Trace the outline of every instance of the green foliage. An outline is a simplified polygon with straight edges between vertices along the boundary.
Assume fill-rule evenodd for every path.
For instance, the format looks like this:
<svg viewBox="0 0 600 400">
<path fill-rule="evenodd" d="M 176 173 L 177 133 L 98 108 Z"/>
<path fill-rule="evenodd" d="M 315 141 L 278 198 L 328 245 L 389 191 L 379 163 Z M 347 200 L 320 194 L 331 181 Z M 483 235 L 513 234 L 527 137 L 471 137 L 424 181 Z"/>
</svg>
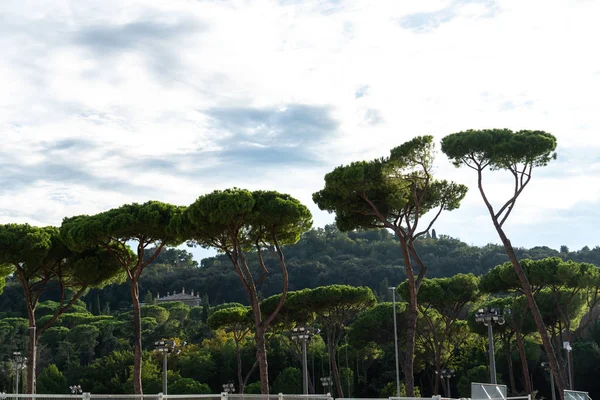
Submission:
<svg viewBox="0 0 600 400">
<path fill-rule="evenodd" d="M 150 305 L 154 304 L 154 299 L 151 292 L 148 290 L 145 295 L 144 298 L 143 303 L 146 305 Z"/>
<path fill-rule="evenodd" d="M 419 305 L 423 308 L 433 308 L 443 316 L 450 318 L 456 318 L 465 305 L 476 300 L 480 297 L 479 290 L 479 279 L 472 274 L 458 274 L 451 277 L 443 278 L 423 279 L 418 294 Z M 408 286 L 406 281 L 399 285 L 398 290 L 402 298 L 408 299 Z"/>
<path fill-rule="evenodd" d="M 600 376 L 600 348 L 597 343 L 591 342 L 575 342 L 573 345 L 573 359 L 576 360 L 573 366 L 576 384 L 578 388 L 585 387 L 585 390 L 591 393 L 600 393 L 600 382 L 597 377 Z"/>
<path fill-rule="evenodd" d="M 185 307 L 184 303 L 179 301 L 173 301 L 171 302 L 160 302 L 160 307 L 161 307 L 169 311 L 173 308 Z"/>
<path fill-rule="evenodd" d="M 464 375 L 459 378 L 457 385 L 458 392 L 461 397 L 471 397 L 471 382 L 477 382 L 484 383 L 489 382 L 490 376 L 489 371 L 487 367 L 483 365 L 479 365 L 468 370 Z M 502 384 L 502 379 L 498 375 L 497 380 L 498 384 Z"/>
<path fill-rule="evenodd" d="M 169 309 L 169 319 L 175 320 L 181 322 L 179 323 L 183 323 L 187 318 L 190 312 L 190 308 L 182 304 L 181 306 L 173 307 Z"/>
<path fill-rule="evenodd" d="M 273 385 L 274 392 L 278 393 L 289 394 L 296 394 L 302 392 L 302 374 L 299 368 L 291 367 L 286 367 L 277 377 L 274 382 Z"/>
<path fill-rule="evenodd" d="M 69 393 L 67 381 L 64 375 L 60 372 L 55 364 L 49 364 L 39 375 L 37 381 L 37 393 L 42 394 L 65 394 Z"/>
<path fill-rule="evenodd" d="M 208 318 L 207 322 L 210 328 L 214 330 L 221 329 L 230 329 L 236 331 L 243 331 L 247 329 L 252 325 L 252 321 L 250 317 L 250 309 L 246 307 L 241 306 L 237 307 L 224 308 L 215 312 Z"/>
<path fill-rule="evenodd" d="M 3 292 L 3 290 L 6 283 L 6 276 L 8 276 L 13 272 L 13 268 L 11 266 L 7 265 L 1 265 L 0 263 L 0 296 Z"/>
<path fill-rule="evenodd" d="M 223 303 L 209 308 L 208 316 L 209 316 L 218 311 L 223 309 L 230 308 L 244 307 L 244 305 L 240 303 L 234 302 L 226 302 L 228 303 Z"/>
<path fill-rule="evenodd" d="M 359 315 L 352 323 L 348 333 L 349 341 L 352 346 L 361 347 L 371 342 L 381 344 L 393 342 L 394 337 L 393 314 L 393 305 L 390 301 L 389 303 L 379 303 L 374 306 L 363 311 Z M 396 305 L 398 331 L 403 331 L 405 326 L 404 314 L 407 304 L 403 302 L 397 302 Z M 405 335 L 398 334 L 400 340 Z"/>
<path fill-rule="evenodd" d="M 346 285 L 331 285 L 316 288 L 310 291 L 307 291 L 304 297 L 304 301 L 309 303 L 311 308 L 325 321 L 330 321 L 335 324 L 344 324 L 354 317 L 360 312 L 374 305 L 376 300 L 371 289 L 366 287 L 354 287 Z"/>
<path fill-rule="evenodd" d="M 277 315 L 274 323 L 277 324 L 279 329 L 290 329 L 296 325 L 309 325 L 313 323 L 315 318 L 315 311 L 309 300 L 313 293 L 312 289 L 304 289 L 297 291 L 292 291 L 288 292 L 283 306 Z M 281 294 L 277 294 L 266 299 L 261 302 L 261 311 L 264 317 L 272 314 L 280 302 L 281 298 Z"/>
<path fill-rule="evenodd" d="M 260 388 L 260 382 L 253 382 L 245 386 L 245 393 L 248 394 L 259 394 L 261 393 Z"/>
<path fill-rule="evenodd" d="M 313 200 L 321 209 L 336 213 L 336 224 L 341 231 L 350 231 L 356 229 L 369 229 L 377 227 L 391 227 L 398 223 L 403 224 L 407 221 L 416 226 L 416 219 L 433 209 L 450 210 L 457 208 L 467 192 L 468 187 L 450 182 L 433 180 L 431 176 L 434 144 L 432 136 L 421 136 L 413 139 L 391 150 L 389 157 L 370 161 L 353 162 L 349 165 L 337 167 L 325 176 L 325 188 L 313 194 Z M 404 225 L 409 232 L 413 226 Z"/>
<path fill-rule="evenodd" d="M 158 241 L 167 245 L 177 245 L 183 241 L 177 235 L 175 231 L 169 227 L 172 219 L 183 212 L 184 208 L 156 201 L 149 201 L 142 204 L 132 203 L 91 216 L 83 215 L 64 219 L 61 228 L 61 234 L 65 242 L 72 248 L 82 250 L 95 246 L 100 243 L 108 244 L 113 240 L 121 242 L 126 242 L 144 237 L 144 242 L 152 243 Z M 129 254 L 127 261 L 127 265 L 132 265 L 136 260 Z"/>
<path fill-rule="evenodd" d="M 184 215 L 175 221 L 180 233 L 186 237 L 192 238 L 200 245 L 204 247 L 213 247 L 221 251 L 231 251 L 234 246 L 240 245 L 242 250 L 248 250 L 257 242 L 265 245 L 277 243 L 283 245 L 296 243 L 300 239 L 300 235 L 312 226 L 312 216 L 309 210 L 297 200 L 288 195 L 272 191 L 251 191 L 235 188 L 222 191 L 216 191 L 198 198 L 195 203 L 189 206 Z M 231 242 L 231 238 L 235 238 L 236 243 Z"/>
<path fill-rule="evenodd" d="M 145 305 L 141 307 L 141 317 L 150 317 L 155 319 L 157 323 L 162 324 L 166 322 L 169 318 L 169 311 L 161 306 L 155 305 Z"/>
<path fill-rule="evenodd" d="M 207 384 L 199 382 L 193 379 L 189 378 L 181 378 L 176 380 L 176 381 L 169 385 L 168 390 L 169 394 L 177 395 L 186 394 L 209 394 L 213 393 L 211 389 Z"/>
<path fill-rule="evenodd" d="M 397 393 L 396 382 L 394 381 L 392 382 L 388 382 L 381 390 L 379 397 L 396 397 Z M 400 397 L 406 397 L 406 389 L 405 385 L 402 381 L 400 384 Z M 421 397 L 421 391 L 419 386 L 415 386 L 415 393 L 414 391 L 415 398 Z"/>
<path fill-rule="evenodd" d="M 483 130 L 469 130 L 449 135 L 442 139 L 442 150 L 457 167 L 464 164 L 474 167 L 489 165 L 493 169 L 511 169 L 516 164 L 523 163 L 535 166 L 545 166 L 556 157 L 555 149 L 557 144 L 556 139 L 553 135 L 542 131 L 523 130 L 515 132 L 508 129 L 487 129 Z"/>
</svg>

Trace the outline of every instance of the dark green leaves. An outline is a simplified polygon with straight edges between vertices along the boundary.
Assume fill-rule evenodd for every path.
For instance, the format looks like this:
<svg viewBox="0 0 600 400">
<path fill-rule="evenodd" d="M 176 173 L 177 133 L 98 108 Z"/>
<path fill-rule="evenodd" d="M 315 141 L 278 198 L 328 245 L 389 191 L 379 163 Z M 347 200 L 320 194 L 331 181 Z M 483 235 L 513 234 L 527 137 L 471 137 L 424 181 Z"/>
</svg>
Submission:
<svg viewBox="0 0 600 400">
<path fill-rule="evenodd" d="M 434 145 L 432 136 L 422 136 L 413 139 L 391 150 L 390 157 L 371 161 L 354 162 L 349 165 L 337 167 L 325 176 L 325 188 L 313 194 L 313 199 L 320 209 L 336 213 L 336 223 L 339 229 L 346 231 L 363 228 L 388 227 L 397 224 L 413 223 L 421 216 L 434 209 L 453 210 L 459 206 L 467 191 L 467 186 L 445 181 L 436 181 L 431 173 L 434 156 Z"/>
<path fill-rule="evenodd" d="M 52 236 L 51 229 L 34 227 L 27 224 L 9 224 L 0 226 L 0 265 L 7 264 L 14 266 L 16 264 L 25 264 L 33 267 L 38 266 L 47 255 L 52 246 Z"/>
<path fill-rule="evenodd" d="M 484 130 L 469 130 L 448 135 L 442 141 L 442 150 L 457 167 L 464 163 L 475 168 L 483 168 L 488 165 L 493 169 L 506 169 L 521 163 L 534 166 L 546 166 L 551 160 L 556 158 L 556 138 L 551 134 L 541 131 L 522 130 L 517 132 L 506 129 L 488 129 Z"/>
<path fill-rule="evenodd" d="M 290 196 L 273 191 L 256 191 L 252 192 L 244 189 L 233 188 L 222 191 L 216 191 L 198 198 L 175 223 L 179 233 L 206 247 L 215 247 L 223 251 L 238 246 L 247 250 L 257 243 L 268 245 L 273 245 L 275 240 L 280 245 L 296 243 L 300 239 L 300 235 L 310 229 L 312 222 L 312 216 L 309 210 L 297 200 Z"/>
<path fill-rule="evenodd" d="M 62 237 L 71 248 L 81 250 L 88 248 L 100 243 L 108 243 L 114 240 L 125 242 L 132 240 L 141 240 L 145 242 L 159 241 L 169 245 L 177 245 L 182 241 L 170 226 L 172 219 L 182 212 L 184 208 L 156 201 L 149 201 L 143 204 L 134 203 L 123 206 L 91 216 L 84 215 L 64 219 L 61 228 Z"/>
</svg>

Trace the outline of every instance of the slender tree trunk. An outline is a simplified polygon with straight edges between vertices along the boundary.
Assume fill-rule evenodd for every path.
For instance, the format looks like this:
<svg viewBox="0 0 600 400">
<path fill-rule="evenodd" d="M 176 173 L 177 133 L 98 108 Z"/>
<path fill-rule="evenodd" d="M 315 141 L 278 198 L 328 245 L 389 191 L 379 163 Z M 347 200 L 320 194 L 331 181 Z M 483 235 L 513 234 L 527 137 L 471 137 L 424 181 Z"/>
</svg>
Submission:
<svg viewBox="0 0 600 400">
<path fill-rule="evenodd" d="M 268 366 L 266 345 L 265 336 L 265 332 L 261 322 L 260 326 L 256 326 L 255 342 L 256 340 L 256 357 L 257 357 L 260 374 L 260 385 L 262 394 L 269 394 L 269 387 Z"/>
<path fill-rule="evenodd" d="M 438 395 L 439 393 L 440 382 L 441 366 L 441 350 L 440 346 L 437 346 L 436 351 L 434 363 L 435 363 L 434 384 L 433 391 L 434 395 Z"/>
<path fill-rule="evenodd" d="M 257 367 L 258 365 L 258 360 L 256 360 L 253 365 L 249 371 L 246 375 L 244 379 L 242 388 L 240 390 L 240 394 L 244 394 L 245 388 L 250 377 Z"/>
<path fill-rule="evenodd" d="M 414 360 L 415 342 L 417 319 L 418 313 L 416 305 L 416 298 L 414 299 L 409 299 L 407 314 L 407 335 L 406 350 L 404 366 L 404 379 L 407 397 L 414 397 L 414 377 L 413 373 L 414 369 Z M 411 285 L 409 280 L 409 282 L 409 288 Z"/>
<path fill-rule="evenodd" d="M 37 359 L 37 346 L 36 323 L 34 312 L 36 311 L 28 307 L 29 333 L 28 347 L 27 374 L 27 394 L 35 394 L 36 392 Z M 21 373 L 20 369 L 17 373 Z"/>
<path fill-rule="evenodd" d="M 505 343 L 505 353 L 508 371 L 509 375 L 509 380 L 512 394 L 517 392 L 516 387 L 515 381 L 514 370 L 512 360 L 511 348 L 510 341 L 510 337 Z"/>
<path fill-rule="evenodd" d="M 238 340 L 235 341 L 236 345 L 236 349 L 237 367 L 238 385 L 238 389 L 239 393 L 243 393 L 244 391 L 244 382 L 242 374 L 242 365 L 241 352 L 239 342 Z"/>
<path fill-rule="evenodd" d="M 553 373 L 555 377 L 555 382 L 562 399 L 564 397 L 564 390 L 566 386 L 566 377 L 563 370 L 559 364 L 545 325 L 540 311 L 533 295 L 529 281 L 518 261 L 516 255 L 512 246 L 501 227 L 494 221 L 497 230 L 506 250 L 508 256 L 518 276 L 525 294 L 528 301 L 528 305 L 531 311 L 535 321 L 546 353 Z"/>
<path fill-rule="evenodd" d="M 524 346 L 524 341 L 522 336 L 520 330 L 516 330 L 516 339 L 520 357 L 522 367 L 523 375 L 525 390 L 526 394 L 530 394 L 532 392 L 531 383 L 529 376 L 528 364 Z"/>
<path fill-rule="evenodd" d="M 335 349 L 337 345 L 332 337 L 331 340 L 328 340 L 329 356 L 330 362 L 333 378 L 334 383 L 336 387 L 336 392 L 337 392 L 335 397 L 342 398 L 344 395 L 339 372 L 335 355 L 336 354 Z"/>
<path fill-rule="evenodd" d="M 478 188 L 488 210 L 495 228 L 503 244 L 509 259 L 518 277 L 527 300 L 535 322 L 551 367 L 552 372 L 555 377 L 555 382 L 562 400 L 564 400 L 564 390 L 566 386 L 566 377 L 558 362 L 540 311 L 534 298 L 531 286 L 527 277 L 518 260 L 511 243 L 507 237 L 500 224 L 492 206 L 488 200 L 483 189 L 482 182 L 482 172 L 480 168 L 478 171 Z"/>
<path fill-rule="evenodd" d="M 134 361 L 133 376 L 134 394 L 143 394 L 142 383 L 142 344 L 141 321 L 141 311 L 139 297 L 139 289 L 137 280 L 130 280 L 130 285 L 133 308 L 133 319 L 134 341 Z"/>
<path fill-rule="evenodd" d="M 401 231 L 397 233 L 401 246 L 406 270 L 409 296 L 407 311 L 407 335 L 405 359 L 403 367 L 405 387 L 407 397 L 414 397 L 414 363 L 415 341 L 418 314 L 417 295 L 417 289 L 412 264 L 410 257 L 410 249 Z"/>
</svg>

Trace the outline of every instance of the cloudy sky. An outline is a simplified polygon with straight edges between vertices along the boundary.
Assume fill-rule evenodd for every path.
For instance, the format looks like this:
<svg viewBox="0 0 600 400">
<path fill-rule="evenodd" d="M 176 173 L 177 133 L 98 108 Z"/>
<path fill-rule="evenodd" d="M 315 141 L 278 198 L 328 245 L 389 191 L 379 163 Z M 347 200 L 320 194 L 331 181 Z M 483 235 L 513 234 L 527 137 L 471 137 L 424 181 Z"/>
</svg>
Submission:
<svg viewBox="0 0 600 400">
<path fill-rule="evenodd" d="M 567 245 L 572 249 L 600 245 L 600 114 L 598 110 L 600 87 L 600 55 L 595 38 L 600 37 L 600 1 L 367 0 L 169 0 L 2 0 L 0 8 L 0 223 L 59 224 L 64 216 L 97 212 L 127 203 L 153 199 L 185 205 L 204 193 L 233 186 L 272 189 L 293 194 L 312 209 L 317 227 L 332 221 L 334 217 L 315 208 L 310 195 L 323 187 L 323 175 L 339 164 L 387 155 L 389 149 L 417 135 L 431 134 L 437 137 L 469 128 L 543 129 L 557 135 L 559 159 L 551 166 L 538 170 L 506 228 L 516 246 Z M 436 230 L 477 245 L 498 241 L 477 192 L 472 189 L 461 209 L 441 216 Z M 439 152 L 436 174 L 475 187 L 472 171 L 453 168 Z M 506 196 L 511 184 L 500 174 L 490 174 L 486 183 L 496 203 Z"/>
</svg>

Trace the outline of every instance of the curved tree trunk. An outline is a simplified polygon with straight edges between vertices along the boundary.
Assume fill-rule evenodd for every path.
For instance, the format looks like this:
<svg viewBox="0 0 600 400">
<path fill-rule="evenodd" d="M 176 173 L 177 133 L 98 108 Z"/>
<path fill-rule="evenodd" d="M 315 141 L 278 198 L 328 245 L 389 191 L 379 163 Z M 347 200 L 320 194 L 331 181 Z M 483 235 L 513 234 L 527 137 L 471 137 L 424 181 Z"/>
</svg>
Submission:
<svg viewBox="0 0 600 400">
<path fill-rule="evenodd" d="M 529 376 L 528 364 L 524 346 L 523 336 L 521 335 L 520 330 L 516 330 L 516 339 L 520 357 L 522 367 L 524 383 L 525 390 L 526 394 L 530 394 L 532 392 L 531 383 Z"/>
<path fill-rule="evenodd" d="M 494 226 L 502 242 L 508 257 L 517 275 L 522 287 L 523 291 L 527 299 L 528 305 L 534 319 L 551 367 L 552 372 L 555 377 L 555 382 L 562 400 L 564 400 L 564 390 L 566 386 L 566 377 L 563 370 L 560 367 L 540 311 L 534 298 L 531 286 L 527 277 L 517 258 L 511 243 L 502 228 L 501 224 L 498 220 L 499 216 L 496 215 L 492 206 L 485 194 L 482 184 L 482 170 L 478 168 L 478 188 L 490 215 Z"/>
<path fill-rule="evenodd" d="M 407 311 L 407 335 L 405 359 L 403 367 L 405 387 L 407 397 L 414 397 L 414 362 L 415 340 L 418 314 L 417 299 L 417 289 L 410 254 L 410 249 L 404 237 L 402 232 L 396 232 L 401 245 L 407 278 L 409 295 Z"/>
<path fill-rule="evenodd" d="M 134 394 L 143 394 L 142 385 L 142 344 L 141 321 L 141 311 L 139 297 L 139 289 L 137 280 L 131 280 L 130 284 L 133 308 L 133 320 L 134 342 L 134 361 L 133 376 Z"/>
<path fill-rule="evenodd" d="M 246 375 L 243 381 L 243 384 L 240 390 L 240 394 L 244 394 L 245 389 L 247 384 L 250 377 L 257 367 L 258 365 L 258 360 L 256 360 L 251 368 Z"/>
<path fill-rule="evenodd" d="M 337 392 L 335 397 L 342 398 L 344 395 L 337 363 L 335 355 L 336 355 L 335 350 L 337 346 L 334 339 L 330 338 L 328 341 L 329 357 L 333 379 L 336 388 L 336 392 Z"/>
<path fill-rule="evenodd" d="M 256 326 L 255 342 L 256 340 L 256 357 L 257 357 L 260 374 L 260 385 L 262 394 L 269 394 L 269 387 L 268 366 L 266 345 L 265 336 L 265 332 L 261 322 L 260 326 Z"/>
<path fill-rule="evenodd" d="M 531 311 L 535 321 L 546 353 L 553 373 L 555 377 L 555 382 L 562 399 L 564 397 L 564 390 L 566 387 L 566 377 L 563 370 L 560 366 L 551 342 L 540 311 L 534 298 L 530 284 L 528 279 L 519 263 L 513 248 L 510 242 L 499 225 L 494 221 L 497 230 L 504 245 L 509 258 L 521 283 L 525 295 L 528 301 L 528 305 Z"/>
</svg>

